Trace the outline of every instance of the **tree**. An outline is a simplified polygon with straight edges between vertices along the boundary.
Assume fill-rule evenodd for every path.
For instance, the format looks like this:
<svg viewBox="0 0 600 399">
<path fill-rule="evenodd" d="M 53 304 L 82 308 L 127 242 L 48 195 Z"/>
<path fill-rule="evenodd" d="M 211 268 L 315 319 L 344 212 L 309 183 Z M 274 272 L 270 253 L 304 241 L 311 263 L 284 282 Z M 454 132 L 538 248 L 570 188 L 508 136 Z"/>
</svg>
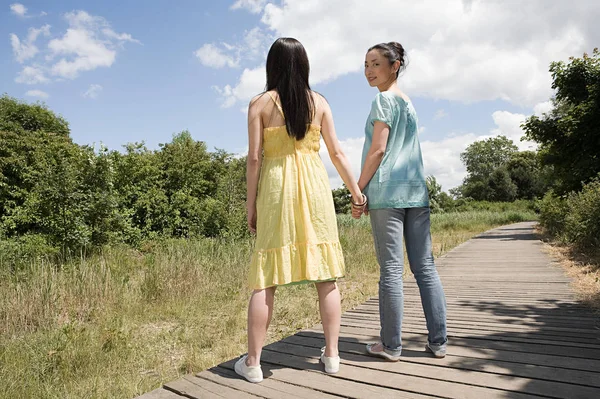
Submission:
<svg viewBox="0 0 600 399">
<path fill-rule="evenodd" d="M 502 135 L 484 140 L 477 141 L 468 146 L 465 151 L 461 153 L 460 157 L 466 168 L 468 175 L 468 180 L 475 181 L 484 180 L 489 177 L 494 170 L 502 166 L 509 161 L 512 155 L 518 151 L 518 147 L 513 142 L 513 141 Z"/>
<path fill-rule="evenodd" d="M 516 194 L 516 198 L 521 199 L 532 199 L 542 197 L 547 188 L 547 184 L 545 176 L 547 172 L 541 164 L 540 157 L 538 153 L 531 151 L 524 151 L 513 154 L 505 166 L 510 178 L 517 188 Z"/>
<path fill-rule="evenodd" d="M 214 198 L 217 188 L 217 181 L 218 171 L 204 142 L 194 140 L 187 130 L 174 135 L 171 143 L 161 144 L 161 150 L 159 156 L 165 182 L 164 188 L 172 210 L 170 223 L 172 230 L 171 234 L 178 237 L 187 237 L 191 235 L 198 235 L 217 236 L 225 225 L 225 210 L 223 204 Z"/>
<path fill-rule="evenodd" d="M 463 163 L 465 164 L 468 174 L 464 181 L 460 191 L 463 196 L 467 198 L 472 198 L 476 200 L 499 201 L 506 201 L 513 200 L 505 198 L 514 198 L 513 191 L 514 184 L 509 184 L 505 178 L 506 170 L 496 172 L 499 168 L 503 168 L 511 158 L 518 151 L 518 147 L 511 140 L 504 136 L 497 136 L 485 140 L 477 141 L 468 146 L 460 156 Z M 491 181 L 493 175 L 494 181 Z"/>
<path fill-rule="evenodd" d="M 426 183 L 428 191 L 429 200 L 430 204 L 430 208 L 433 213 L 445 212 L 451 210 L 454 206 L 454 201 L 451 196 L 446 193 L 442 190 L 442 186 L 437 182 L 436 178 L 432 174 L 426 178 Z"/>
<path fill-rule="evenodd" d="M 349 189 L 344 185 L 342 187 L 332 190 L 333 199 L 335 208 L 335 212 L 339 214 L 346 214 L 350 212 L 351 208 L 351 195 Z"/>
<path fill-rule="evenodd" d="M 560 194 L 581 189 L 583 184 L 591 181 L 600 171 L 600 51 L 595 47 L 591 56 L 585 54 L 580 58 L 571 57 L 567 63 L 561 61 L 551 63 L 550 68 L 553 80 L 552 88 L 556 90 L 553 101 L 554 109 L 543 117 L 533 116 L 527 119 L 523 126 L 527 138 L 540 143 L 543 164 L 553 167 L 556 180 L 556 191 Z"/>
<path fill-rule="evenodd" d="M 42 240 L 65 250 L 88 242 L 89 238 L 83 219 L 83 207 L 87 203 L 81 200 L 81 192 L 71 191 L 79 187 L 81 179 L 80 148 L 70 140 L 68 123 L 41 104 L 28 104 L 5 95 L 0 98 L 0 231 L 4 237 L 17 237 L 29 234 L 40 235 Z"/>
<path fill-rule="evenodd" d="M 511 179 L 510 175 L 505 167 L 497 167 L 492 173 L 489 178 L 488 182 L 491 192 L 493 193 L 488 200 L 495 201 L 509 202 L 516 200 L 518 187 Z"/>
<path fill-rule="evenodd" d="M 62 116 L 58 116 L 42 104 L 28 104 L 6 95 L 0 96 L 0 131 L 19 133 L 26 131 L 41 131 L 67 137 L 69 136 L 70 132 L 67 121 Z"/>
</svg>

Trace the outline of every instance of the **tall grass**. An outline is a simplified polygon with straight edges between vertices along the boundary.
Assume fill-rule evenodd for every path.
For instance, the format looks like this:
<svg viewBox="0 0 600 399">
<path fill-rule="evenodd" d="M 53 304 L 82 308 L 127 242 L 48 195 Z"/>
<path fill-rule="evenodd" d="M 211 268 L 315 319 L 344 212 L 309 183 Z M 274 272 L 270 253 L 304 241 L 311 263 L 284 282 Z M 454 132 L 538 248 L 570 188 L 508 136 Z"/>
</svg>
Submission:
<svg viewBox="0 0 600 399">
<path fill-rule="evenodd" d="M 88 259 L 74 260 L 59 267 L 41 260 L 32 261 L 27 268 L 11 271 L 7 264 L 0 264 L 0 379 L 3 383 L 0 398 L 129 398 L 150 390 L 183 374 L 204 369 L 245 352 L 246 309 L 249 292 L 246 286 L 247 269 L 252 247 L 251 240 L 198 239 L 194 240 L 169 240 L 148 245 L 143 252 L 124 247 L 111 247 Z M 353 307 L 376 293 L 378 274 L 368 219 L 354 220 L 347 216 L 339 216 L 340 237 L 346 256 L 347 277 L 340 282 L 344 310 Z M 536 218 L 532 212 L 501 212 L 464 212 L 432 215 L 434 254 L 438 256 L 477 233 L 498 225 Z M 276 309 L 267 341 L 273 341 L 315 324 L 319 318 L 316 292 L 311 284 L 280 288 L 276 295 Z"/>
</svg>

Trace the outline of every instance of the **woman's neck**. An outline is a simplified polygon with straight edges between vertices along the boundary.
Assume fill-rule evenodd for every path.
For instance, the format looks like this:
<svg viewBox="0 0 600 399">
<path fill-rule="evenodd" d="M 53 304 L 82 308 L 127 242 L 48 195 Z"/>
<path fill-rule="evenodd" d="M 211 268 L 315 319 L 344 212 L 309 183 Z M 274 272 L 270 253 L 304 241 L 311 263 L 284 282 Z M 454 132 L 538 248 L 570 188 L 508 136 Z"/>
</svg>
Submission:
<svg viewBox="0 0 600 399">
<path fill-rule="evenodd" d="M 377 86 L 380 92 L 391 91 L 399 91 L 399 89 L 397 85 L 397 81 L 398 80 L 394 79 Z"/>
</svg>

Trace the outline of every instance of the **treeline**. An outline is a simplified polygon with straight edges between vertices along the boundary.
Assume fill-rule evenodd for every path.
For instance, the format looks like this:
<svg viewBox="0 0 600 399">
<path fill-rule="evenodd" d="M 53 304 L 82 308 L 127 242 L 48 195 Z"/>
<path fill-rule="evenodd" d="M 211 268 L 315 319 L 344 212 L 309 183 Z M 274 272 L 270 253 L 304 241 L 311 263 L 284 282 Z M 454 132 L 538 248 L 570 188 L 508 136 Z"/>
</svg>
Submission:
<svg viewBox="0 0 600 399">
<path fill-rule="evenodd" d="M 592 255 L 600 256 L 600 51 L 596 48 L 591 55 L 585 54 L 580 58 L 571 57 L 568 62 L 553 62 L 550 67 L 553 78 L 553 87 L 556 91 L 553 110 L 543 117 L 530 117 L 524 125 L 527 138 L 540 143 L 540 151 L 544 163 L 552 167 L 554 183 L 542 201 L 540 220 L 547 232 L 561 241 L 574 245 L 577 249 Z"/>
<path fill-rule="evenodd" d="M 71 140 L 67 121 L 40 104 L 27 104 L 5 95 L 0 98 L 0 262 L 14 264 L 32 256 L 53 254 L 57 256 L 74 255 L 106 244 L 119 243 L 138 245 L 145 240 L 168 237 L 215 236 L 227 237 L 246 235 L 245 200 L 245 161 L 221 150 L 209 152 L 204 142 L 194 141 L 187 130 L 174 135 L 171 142 L 160 145 L 160 150 L 149 150 L 141 143 L 127 144 L 123 152 L 78 145 Z"/>
</svg>

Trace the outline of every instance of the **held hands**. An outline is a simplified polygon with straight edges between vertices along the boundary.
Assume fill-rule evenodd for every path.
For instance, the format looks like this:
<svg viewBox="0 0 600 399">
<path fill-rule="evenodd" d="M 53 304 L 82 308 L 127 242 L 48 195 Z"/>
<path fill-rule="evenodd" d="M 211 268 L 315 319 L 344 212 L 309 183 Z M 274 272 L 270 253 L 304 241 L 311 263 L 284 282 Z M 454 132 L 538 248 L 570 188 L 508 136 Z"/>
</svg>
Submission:
<svg viewBox="0 0 600 399">
<path fill-rule="evenodd" d="M 356 202 L 352 199 L 351 198 L 352 217 L 356 219 L 359 219 L 362 215 L 363 214 L 368 215 L 367 201 L 367 197 L 363 194 L 362 195 L 362 201 L 358 202 Z"/>
</svg>

